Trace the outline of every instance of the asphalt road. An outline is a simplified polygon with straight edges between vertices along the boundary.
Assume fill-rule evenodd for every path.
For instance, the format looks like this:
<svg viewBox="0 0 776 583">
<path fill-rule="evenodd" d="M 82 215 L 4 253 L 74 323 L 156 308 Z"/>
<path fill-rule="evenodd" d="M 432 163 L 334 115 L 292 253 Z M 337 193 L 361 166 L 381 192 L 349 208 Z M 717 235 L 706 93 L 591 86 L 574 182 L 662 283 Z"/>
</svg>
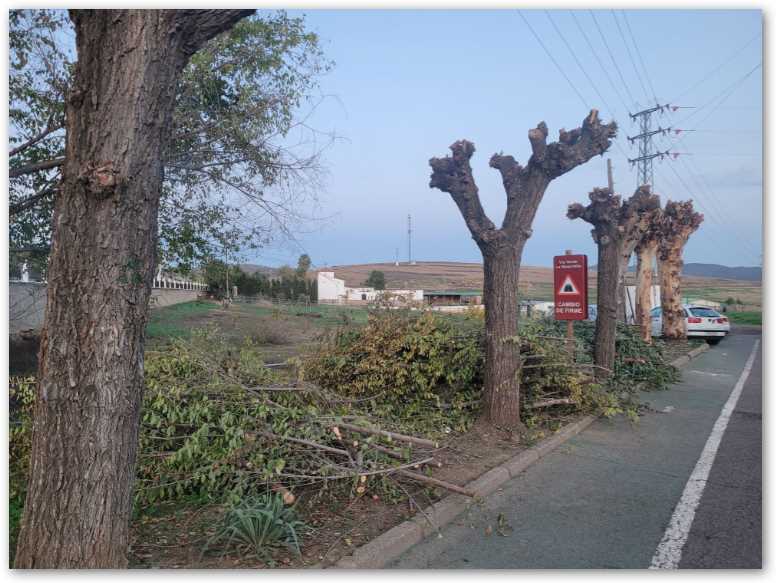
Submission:
<svg viewBox="0 0 776 583">
<path fill-rule="evenodd" d="M 544 458 L 435 535 L 416 546 L 388 566 L 395 568 L 572 568 L 648 568 L 669 524 L 718 417 L 738 380 L 759 336 L 751 334 L 734 334 L 684 366 L 682 381 L 669 390 L 645 395 L 654 412 L 646 413 L 636 425 L 624 419 L 600 420 Z M 680 557 L 679 568 L 760 568 L 762 543 L 761 500 L 761 359 L 758 355 L 722 438 Z"/>
</svg>

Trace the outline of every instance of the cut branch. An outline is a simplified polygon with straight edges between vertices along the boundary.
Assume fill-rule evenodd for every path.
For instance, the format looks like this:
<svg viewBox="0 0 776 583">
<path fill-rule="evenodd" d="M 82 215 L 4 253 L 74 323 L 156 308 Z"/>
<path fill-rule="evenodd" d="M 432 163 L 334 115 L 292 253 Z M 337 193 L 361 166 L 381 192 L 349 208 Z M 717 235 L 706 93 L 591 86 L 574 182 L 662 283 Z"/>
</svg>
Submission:
<svg viewBox="0 0 776 583">
<path fill-rule="evenodd" d="M 402 441 L 418 445 L 435 449 L 439 447 L 438 443 L 433 441 L 379 429 L 372 429 L 346 423 L 341 423 L 337 426 L 352 431 L 364 434 L 373 435 L 380 435 L 396 441 Z"/>
<path fill-rule="evenodd" d="M 472 491 L 454 484 L 415 472 L 407 470 L 398 470 L 396 473 L 407 478 L 420 482 L 443 488 L 455 493 L 461 494 L 470 497 L 476 497 L 476 493 Z"/>
</svg>

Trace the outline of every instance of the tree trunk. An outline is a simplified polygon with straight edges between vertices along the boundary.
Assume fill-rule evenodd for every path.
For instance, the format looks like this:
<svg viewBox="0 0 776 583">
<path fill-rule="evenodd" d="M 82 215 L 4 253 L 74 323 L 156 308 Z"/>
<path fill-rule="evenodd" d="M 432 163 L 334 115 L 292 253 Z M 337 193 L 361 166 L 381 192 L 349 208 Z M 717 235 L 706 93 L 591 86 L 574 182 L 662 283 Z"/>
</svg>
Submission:
<svg viewBox="0 0 776 583">
<path fill-rule="evenodd" d="M 627 298 L 625 275 L 627 268 L 627 259 L 620 267 L 620 275 L 616 292 L 617 302 L 617 321 L 625 323 L 627 319 L 627 312 L 626 308 Z"/>
<path fill-rule="evenodd" d="M 657 245 L 657 241 L 651 241 L 644 245 L 639 247 L 637 251 L 638 262 L 637 269 L 637 282 L 636 319 L 637 323 L 640 327 L 641 338 L 648 344 L 652 344 L 651 320 L 653 273 L 653 265 L 656 255 Z"/>
<path fill-rule="evenodd" d="M 520 350 L 518 338 L 518 281 L 523 241 L 519 241 L 516 246 L 505 245 L 492 249 L 483 249 L 484 269 L 484 291 L 486 339 L 486 353 L 482 418 L 493 425 L 514 427 L 520 418 L 519 393 Z"/>
<path fill-rule="evenodd" d="M 603 377 L 607 375 L 614 369 L 616 328 L 617 320 L 617 297 L 620 259 L 617 246 L 612 240 L 607 237 L 599 238 L 598 245 L 597 302 L 597 316 L 596 320 L 594 358 L 596 365 L 603 368 L 597 370 L 596 376 Z"/>
<path fill-rule="evenodd" d="M 39 386 L 34 418 L 29 484 L 15 562 L 16 568 L 125 568 L 143 382 L 143 344 L 149 297 L 154 270 L 158 206 L 162 177 L 161 153 L 169 131 L 177 78 L 187 59 L 204 41 L 237 22 L 240 11 L 89 10 L 73 12 L 78 53 L 73 89 L 67 104 L 67 146 L 61 194 L 56 197 L 45 322 L 39 357 Z"/>
<path fill-rule="evenodd" d="M 683 264 L 681 248 L 674 248 L 664 255 L 659 264 L 659 271 L 661 283 L 662 331 L 664 337 L 670 339 L 686 339 L 687 333 L 685 315 L 681 299 L 681 272 Z"/>
<path fill-rule="evenodd" d="M 629 262 L 633 251 L 632 247 L 625 242 L 621 253 L 619 259 L 618 271 L 619 273 L 617 293 L 617 320 L 622 323 L 626 323 L 627 310 L 626 303 L 627 299 L 626 290 L 626 278 Z"/>
</svg>

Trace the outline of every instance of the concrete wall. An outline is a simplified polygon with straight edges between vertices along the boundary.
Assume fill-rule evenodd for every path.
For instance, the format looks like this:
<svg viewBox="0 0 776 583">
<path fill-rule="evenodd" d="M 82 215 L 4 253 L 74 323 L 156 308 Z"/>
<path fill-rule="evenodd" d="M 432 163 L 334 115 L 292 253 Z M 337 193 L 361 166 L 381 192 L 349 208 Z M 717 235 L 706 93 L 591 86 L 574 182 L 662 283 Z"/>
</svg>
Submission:
<svg viewBox="0 0 776 583">
<path fill-rule="evenodd" d="M 42 329 L 45 309 L 47 288 L 46 284 L 37 282 L 9 282 L 9 334 L 15 334 L 23 330 L 33 329 L 38 330 Z"/>
<path fill-rule="evenodd" d="M 196 290 L 176 289 L 152 289 L 152 294 L 150 304 L 152 308 L 163 307 L 180 303 L 189 302 L 195 300 L 204 293 Z"/>
<path fill-rule="evenodd" d="M 23 330 L 41 330 L 44 318 L 46 299 L 46 284 L 37 282 L 15 282 L 9 282 L 9 334 L 15 334 Z M 202 292 L 191 289 L 152 289 L 150 304 L 151 308 L 162 307 L 195 300 Z"/>
</svg>

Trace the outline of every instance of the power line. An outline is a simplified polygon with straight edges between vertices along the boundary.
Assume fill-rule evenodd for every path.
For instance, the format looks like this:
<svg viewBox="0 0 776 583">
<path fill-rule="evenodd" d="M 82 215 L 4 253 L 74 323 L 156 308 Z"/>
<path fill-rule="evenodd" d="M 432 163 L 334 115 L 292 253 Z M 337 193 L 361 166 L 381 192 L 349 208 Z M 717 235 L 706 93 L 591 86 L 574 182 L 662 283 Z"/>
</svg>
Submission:
<svg viewBox="0 0 776 583">
<path fill-rule="evenodd" d="M 616 70 L 629 97 L 632 104 L 636 102 L 631 93 L 630 90 L 609 46 L 593 11 L 589 10 L 600 36 Z"/>
<path fill-rule="evenodd" d="M 704 121 L 730 97 L 743 83 L 750 76 L 758 69 L 762 66 L 762 61 L 739 79 L 725 89 L 710 100 L 705 103 L 701 106 L 694 109 L 695 110 L 677 123 L 682 124 L 702 110 L 717 101 L 716 105 L 703 120 Z M 701 121 L 697 123 L 700 125 Z"/>
<path fill-rule="evenodd" d="M 732 54 L 729 58 L 706 74 L 689 88 L 671 100 L 675 102 L 677 101 L 692 91 L 708 79 L 718 71 L 732 61 L 742 52 L 755 40 L 761 36 L 760 31 L 750 39 L 745 44 Z"/>
<path fill-rule="evenodd" d="M 636 52 L 652 92 L 653 97 L 656 103 L 658 101 L 655 90 L 650 77 L 637 42 L 630 26 L 626 11 L 621 10 L 621 12 L 632 41 L 636 50 Z"/>
<path fill-rule="evenodd" d="M 591 109 L 582 95 L 554 58 L 523 14 L 521 10 L 518 10 L 518 14 L 520 15 L 524 22 L 550 59 L 577 95 L 587 110 Z"/>
<path fill-rule="evenodd" d="M 679 160 L 682 164 L 691 178 L 700 186 L 699 191 L 705 191 L 708 196 L 711 203 L 721 222 L 724 223 L 727 213 L 722 204 L 721 199 L 713 190 L 700 170 L 694 163 L 691 158 L 686 161 L 681 156 Z M 726 230 L 731 232 L 737 240 L 743 244 L 749 251 L 754 253 L 754 248 L 750 246 L 750 239 L 745 237 L 741 237 L 730 229 L 729 225 L 726 225 Z M 692 165 L 694 170 L 689 167 Z"/>
<path fill-rule="evenodd" d="M 674 162 L 669 157 L 669 168 L 672 170 L 688 193 L 696 192 L 695 200 L 712 222 L 716 223 L 719 228 L 720 232 L 728 236 L 731 236 L 744 246 L 748 252 L 753 253 L 753 249 L 748 241 L 742 238 L 736 233 L 729 226 L 724 224 L 724 220 L 718 215 L 719 209 L 716 205 L 716 199 L 713 196 L 709 199 L 715 201 L 714 207 L 707 200 L 707 203 L 703 203 L 698 195 L 701 194 L 702 188 L 691 189 L 674 167 Z M 686 168 L 690 177 L 695 181 L 693 173 Z"/>
<path fill-rule="evenodd" d="M 724 254 L 725 249 L 720 242 L 723 238 L 723 234 L 721 228 L 713 219 L 706 210 L 701 202 L 697 201 L 698 210 L 704 213 L 704 218 L 708 217 L 709 220 L 704 221 L 703 228 L 699 229 L 697 236 L 707 242 L 708 246 L 715 249 L 717 253 Z M 672 179 L 661 171 L 661 181 L 669 187 L 665 189 L 660 189 L 659 194 L 665 195 L 666 200 L 679 200 L 684 197 L 676 194 L 683 189 L 677 186 Z"/>
<path fill-rule="evenodd" d="M 556 24 L 549 11 L 545 10 L 545 13 L 550 22 L 580 69 L 602 102 L 607 108 L 612 118 L 615 118 L 614 110 L 605 99 L 589 75 L 571 47 L 565 37 Z"/>
<path fill-rule="evenodd" d="M 560 30 L 552 18 L 548 11 L 544 12 L 555 30 L 569 51 L 586 78 L 609 111 L 610 116 L 613 118 L 615 117 L 613 108 L 608 104 L 589 75 Z M 562 68 L 536 34 L 520 11 L 518 11 L 544 49 L 545 51 L 564 77 L 580 97 L 587 108 L 590 109 L 590 107 L 570 80 Z M 627 158 L 627 154 L 617 140 L 613 141 L 622 154 Z"/>
<path fill-rule="evenodd" d="M 702 184 L 700 180 L 691 170 L 688 164 L 684 162 L 684 157 L 679 157 L 679 161 L 686 169 L 690 178 L 695 184 L 701 186 L 696 191 L 699 196 L 704 190 L 704 186 L 707 188 L 706 193 L 709 197 L 709 201 L 708 205 L 704 205 L 701 201 L 700 196 L 696 197 L 697 202 L 700 206 L 704 206 L 711 211 L 713 206 L 713 212 L 706 212 L 712 223 L 717 223 L 721 232 L 723 232 L 728 236 L 732 236 L 736 239 L 750 252 L 752 252 L 749 241 L 738 236 L 736 232 L 732 230 L 729 226 L 723 227 L 724 220 L 720 220 L 715 213 L 720 213 L 724 218 L 725 212 L 720 210 L 720 204 L 714 192 L 706 184 Z M 744 76 L 740 81 L 729 88 L 729 92 L 715 105 L 718 107 L 740 86 L 742 82 L 758 68 L 756 67 Z M 670 156 L 668 158 L 668 165 L 671 170 L 676 176 L 687 191 L 692 192 L 674 166 L 674 162 Z M 652 134 L 658 134 L 659 139 L 664 140 L 663 136 L 667 132 L 661 131 L 646 133 L 647 139 Z M 648 124 L 650 113 L 650 109 L 643 112 L 639 112 L 645 114 L 642 123 L 645 118 Z M 716 108 L 715 107 L 704 120 L 710 116 Z M 649 79 L 648 72 L 645 67 L 645 73 Z M 627 25 L 627 17 L 623 14 Z M 677 140 L 673 145 L 677 143 L 682 140 Z M 659 105 L 657 109 L 662 110 Z M 701 109 L 707 105 L 705 105 L 698 109 Z M 641 135 L 645 135 L 643 131 Z M 651 158 L 649 162 L 651 166 Z M 677 158 L 675 153 L 674 158 Z M 643 59 L 642 64 L 643 67 Z"/>
<path fill-rule="evenodd" d="M 618 19 L 615 11 L 611 9 L 611 13 L 615 21 L 616 25 L 627 51 L 627 53 L 635 72 L 639 82 L 644 92 L 647 103 L 649 100 L 649 94 L 644 83 L 641 75 L 637 67 L 629 46 L 626 39 Z"/>
<path fill-rule="evenodd" d="M 603 72 L 624 108 L 624 112 L 627 113 L 630 109 L 622 95 L 611 77 L 609 73 L 608 67 L 604 66 L 603 62 L 599 57 L 589 38 L 578 20 L 574 11 L 569 11 L 575 21 L 576 25 L 591 51 L 599 66 Z"/>
</svg>

